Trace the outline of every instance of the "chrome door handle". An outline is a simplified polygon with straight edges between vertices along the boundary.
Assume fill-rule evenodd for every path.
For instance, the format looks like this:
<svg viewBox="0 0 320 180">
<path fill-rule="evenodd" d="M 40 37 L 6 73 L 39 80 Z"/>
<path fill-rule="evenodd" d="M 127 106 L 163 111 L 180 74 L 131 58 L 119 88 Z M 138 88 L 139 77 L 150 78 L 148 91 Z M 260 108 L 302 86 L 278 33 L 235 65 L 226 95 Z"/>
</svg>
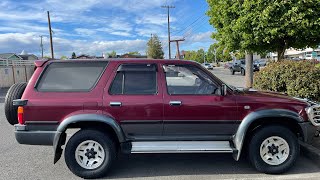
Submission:
<svg viewBox="0 0 320 180">
<path fill-rule="evenodd" d="M 170 101 L 169 104 L 171 106 L 179 106 L 183 103 L 180 101 Z"/>
<path fill-rule="evenodd" d="M 120 102 L 110 102 L 110 106 L 113 107 L 119 106 L 118 107 L 122 106 L 122 103 Z"/>
</svg>

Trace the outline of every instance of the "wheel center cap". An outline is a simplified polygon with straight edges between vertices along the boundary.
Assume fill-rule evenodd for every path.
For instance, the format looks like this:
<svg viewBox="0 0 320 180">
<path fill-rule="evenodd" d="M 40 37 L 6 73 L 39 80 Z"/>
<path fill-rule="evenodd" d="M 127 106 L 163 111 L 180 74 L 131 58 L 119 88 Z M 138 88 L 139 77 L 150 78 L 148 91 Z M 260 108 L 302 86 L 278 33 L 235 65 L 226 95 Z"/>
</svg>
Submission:
<svg viewBox="0 0 320 180">
<path fill-rule="evenodd" d="M 271 146 L 268 146 L 268 153 L 272 154 L 272 156 L 273 156 L 278 153 L 279 153 L 279 146 L 275 146 L 273 143 Z"/>
<path fill-rule="evenodd" d="M 93 158 L 94 159 L 96 154 L 97 154 L 96 150 L 95 152 L 93 148 L 89 149 L 86 149 L 87 153 L 86 151 L 85 156 L 89 157 L 87 158 L 89 159 Z"/>
</svg>

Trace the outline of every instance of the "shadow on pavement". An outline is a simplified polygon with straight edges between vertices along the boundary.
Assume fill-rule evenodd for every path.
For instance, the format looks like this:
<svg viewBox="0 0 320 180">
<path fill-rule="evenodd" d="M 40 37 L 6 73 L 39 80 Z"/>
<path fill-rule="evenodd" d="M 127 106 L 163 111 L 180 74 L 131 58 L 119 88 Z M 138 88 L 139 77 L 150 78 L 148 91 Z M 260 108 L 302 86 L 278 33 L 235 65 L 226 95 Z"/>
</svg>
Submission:
<svg viewBox="0 0 320 180">
<path fill-rule="evenodd" d="M 121 155 L 115 163 L 110 173 L 104 178 L 136 178 L 166 176 L 195 175 L 210 175 L 233 174 L 236 176 L 240 174 L 246 176 L 252 176 L 257 177 L 258 172 L 254 169 L 246 158 L 242 158 L 239 162 L 235 161 L 230 154 L 138 154 L 134 155 Z M 301 161 L 304 163 L 309 161 L 303 157 L 299 157 L 297 164 L 285 175 L 291 175 L 298 174 L 319 172 L 318 168 L 316 169 L 299 165 Z M 263 176 L 267 176 L 269 175 L 261 174 Z"/>
<path fill-rule="evenodd" d="M 4 103 L 5 97 L 8 90 L 8 88 L 0 88 L 0 103 Z"/>
</svg>

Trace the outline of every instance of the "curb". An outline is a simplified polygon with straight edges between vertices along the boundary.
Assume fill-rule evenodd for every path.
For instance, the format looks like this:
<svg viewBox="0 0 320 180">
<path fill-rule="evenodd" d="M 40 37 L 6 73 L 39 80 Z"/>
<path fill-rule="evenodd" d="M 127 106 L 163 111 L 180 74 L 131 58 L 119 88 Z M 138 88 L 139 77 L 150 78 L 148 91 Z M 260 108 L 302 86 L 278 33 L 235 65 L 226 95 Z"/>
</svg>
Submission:
<svg viewBox="0 0 320 180">
<path fill-rule="evenodd" d="M 300 142 L 301 151 L 303 154 L 304 155 L 309 159 L 315 163 L 319 166 L 320 166 L 320 150 L 311 145 L 300 141 L 299 144 Z"/>
</svg>

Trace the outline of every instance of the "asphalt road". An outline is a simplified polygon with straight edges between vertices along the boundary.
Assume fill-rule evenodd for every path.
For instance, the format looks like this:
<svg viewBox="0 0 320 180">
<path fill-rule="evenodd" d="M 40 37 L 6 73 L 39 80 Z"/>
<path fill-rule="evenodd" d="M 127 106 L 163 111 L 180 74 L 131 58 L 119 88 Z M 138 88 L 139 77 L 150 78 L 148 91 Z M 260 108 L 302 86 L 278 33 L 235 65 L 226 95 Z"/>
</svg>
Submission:
<svg viewBox="0 0 320 180">
<path fill-rule="evenodd" d="M 119 159 L 113 167 L 106 179 L 131 179 L 140 180 L 159 179 L 164 180 L 195 179 L 199 180 L 206 179 L 250 179 L 254 180 L 273 179 L 284 179 L 288 180 L 295 179 L 319 179 L 320 175 L 320 168 L 315 164 L 301 155 L 296 165 L 288 173 L 281 175 L 268 175 L 259 173 L 253 169 L 247 160 L 243 159 L 238 162 L 234 161 L 230 154 L 149 154 L 145 155 L 120 155 Z M 80 179 L 69 171 L 62 157 L 57 164 L 53 165 L 53 148 L 44 146 L 35 146 L 21 145 L 16 142 L 13 131 L 15 129 L 7 123 L 4 114 L 4 96 L 5 91 L 0 89 L 0 179 L 69 179 Z M 243 86 L 243 76 L 233 76 L 234 79 L 223 79 L 228 83 L 237 82 L 236 86 Z M 229 77 L 228 71 L 221 69 L 216 69 L 212 72 L 219 77 Z"/>
</svg>

